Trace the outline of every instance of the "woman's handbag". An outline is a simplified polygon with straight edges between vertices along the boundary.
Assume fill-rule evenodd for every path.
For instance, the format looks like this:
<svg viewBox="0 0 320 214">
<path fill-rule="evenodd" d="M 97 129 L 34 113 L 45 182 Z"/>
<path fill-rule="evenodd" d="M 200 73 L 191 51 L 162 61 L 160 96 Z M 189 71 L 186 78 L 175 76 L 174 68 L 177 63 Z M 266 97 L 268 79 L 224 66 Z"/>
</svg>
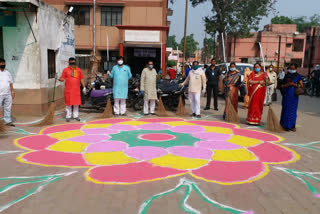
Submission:
<svg viewBox="0 0 320 214">
<path fill-rule="evenodd" d="M 304 88 L 298 88 L 300 87 L 296 88 L 295 89 L 295 96 L 299 96 L 305 94 L 305 92 Z"/>
<path fill-rule="evenodd" d="M 241 84 L 240 87 L 240 94 L 243 98 L 246 94 L 247 96 L 246 85 L 247 84 Z"/>
</svg>

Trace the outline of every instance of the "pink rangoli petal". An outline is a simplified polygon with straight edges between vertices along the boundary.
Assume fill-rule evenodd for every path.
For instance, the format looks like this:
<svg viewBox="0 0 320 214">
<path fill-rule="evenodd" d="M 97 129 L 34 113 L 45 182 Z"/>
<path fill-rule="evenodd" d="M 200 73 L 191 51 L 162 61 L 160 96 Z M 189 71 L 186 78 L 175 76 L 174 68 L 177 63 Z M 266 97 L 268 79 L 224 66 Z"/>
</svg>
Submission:
<svg viewBox="0 0 320 214">
<path fill-rule="evenodd" d="M 156 131 L 161 130 L 168 130 L 172 127 L 166 124 L 156 123 L 151 123 L 149 124 L 145 124 L 137 126 L 139 129 L 148 130 L 152 130 Z"/>
<path fill-rule="evenodd" d="M 155 166 L 147 162 L 140 162 L 138 163 L 131 163 L 122 165 L 97 167 L 90 170 L 88 175 L 92 180 L 96 182 L 109 183 L 127 183 L 125 184 L 151 181 L 157 179 L 164 179 L 168 177 L 176 176 L 183 173 L 188 172 L 184 170 L 178 170 L 170 168 Z"/>
<path fill-rule="evenodd" d="M 110 137 L 106 135 L 83 135 L 85 136 L 81 136 L 68 139 L 70 141 L 78 142 L 83 143 L 97 143 L 103 141 L 108 140 Z"/>
<path fill-rule="evenodd" d="M 41 151 L 37 151 L 25 154 L 20 158 L 25 162 L 39 164 L 43 165 L 56 166 L 77 167 L 81 167 L 90 166 L 85 161 L 82 156 L 82 154 L 72 153 L 66 153 L 54 151 L 43 150 Z"/>
<path fill-rule="evenodd" d="M 172 154 L 177 156 L 181 156 L 187 158 L 193 158 L 209 160 L 211 159 L 213 152 L 207 149 L 194 147 L 190 146 L 175 146 L 177 147 L 172 147 L 167 150 Z"/>
<path fill-rule="evenodd" d="M 141 160 L 148 160 L 166 155 L 167 153 L 167 152 L 164 148 L 158 147 L 146 146 L 142 146 L 140 147 L 132 147 L 127 150 L 126 151 L 125 153 L 129 156 L 136 159 Z"/>
<path fill-rule="evenodd" d="M 237 128 L 235 129 L 233 129 L 233 133 L 236 135 L 252 138 L 264 141 L 271 142 L 276 142 L 280 140 L 280 138 L 274 135 L 266 133 L 255 131 L 245 129 L 241 129 Z"/>
<path fill-rule="evenodd" d="M 83 132 L 87 135 L 92 135 L 107 134 L 116 134 L 120 132 L 117 130 L 113 130 L 105 128 L 97 128 L 95 129 L 83 129 L 82 132 Z"/>
<path fill-rule="evenodd" d="M 200 141 L 195 144 L 199 147 L 204 148 L 212 150 L 233 150 L 242 148 L 241 146 L 237 145 L 224 141 Z"/>
<path fill-rule="evenodd" d="M 107 142 L 103 142 L 89 145 L 86 149 L 87 154 L 88 153 L 99 152 L 110 152 L 119 151 L 123 151 L 127 148 L 127 144 L 123 142 L 119 141 L 105 141 Z"/>
<path fill-rule="evenodd" d="M 94 121 L 87 123 L 88 124 L 114 124 L 118 123 L 123 122 L 131 121 L 131 119 L 124 119 L 118 118 L 120 119 L 109 119 Z"/>
<path fill-rule="evenodd" d="M 320 194 L 316 194 L 315 197 L 320 198 Z"/>
<path fill-rule="evenodd" d="M 150 122 L 154 123 L 169 122 L 184 121 L 183 119 L 173 118 L 150 118 L 148 119 L 140 119 L 137 121 Z"/>
<path fill-rule="evenodd" d="M 42 150 L 54 144 L 59 141 L 59 140 L 50 137 L 46 135 L 37 135 L 35 136 L 30 136 L 22 138 L 17 140 L 17 144 L 25 148 L 32 150 Z"/>
<path fill-rule="evenodd" d="M 111 126 L 107 129 L 122 131 L 132 131 L 137 129 L 136 127 L 129 125 L 127 125 L 115 124 Z"/>
<path fill-rule="evenodd" d="M 227 134 L 222 134 L 211 132 L 206 132 L 202 133 L 193 133 L 192 136 L 193 136 L 200 139 L 204 140 L 213 141 L 223 141 L 227 140 L 231 138 L 231 135 Z"/>
<path fill-rule="evenodd" d="M 248 150 L 249 150 L 255 154 L 259 159 L 259 160 L 263 162 L 276 163 L 285 162 L 290 161 L 296 158 L 294 153 L 281 147 L 278 145 L 271 143 L 264 143 L 257 145 L 258 146 L 248 148 Z"/>
<path fill-rule="evenodd" d="M 66 125 L 62 125 L 49 127 L 41 131 L 41 134 L 49 134 L 58 132 L 62 132 L 74 130 L 78 130 L 84 125 L 86 124 L 64 124 Z"/>
<path fill-rule="evenodd" d="M 194 133 L 203 132 L 206 130 L 203 127 L 199 126 L 194 126 L 184 125 L 182 126 L 177 126 L 170 129 L 172 132 L 185 133 Z"/>
<path fill-rule="evenodd" d="M 211 161 L 208 165 L 198 169 L 192 171 L 192 174 L 198 177 L 209 181 L 225 183 L 247 182 L 252 180 L 263 174 L 266 170 L 266 166 L 262 162 L 258 161 L 251 161 L 233 162 Z"/>
<path fill-rule="evenodd" d="M 193 121 L 186 121 L 189 122 L 199 125 L 204 126 L 222 127 L 220 128 L 235 128 L 238 126 L 231 124 L 222 122 L 208 121 L 200 121 L 202 120 L 195 121 L 191 120 Z"/>
</svg>

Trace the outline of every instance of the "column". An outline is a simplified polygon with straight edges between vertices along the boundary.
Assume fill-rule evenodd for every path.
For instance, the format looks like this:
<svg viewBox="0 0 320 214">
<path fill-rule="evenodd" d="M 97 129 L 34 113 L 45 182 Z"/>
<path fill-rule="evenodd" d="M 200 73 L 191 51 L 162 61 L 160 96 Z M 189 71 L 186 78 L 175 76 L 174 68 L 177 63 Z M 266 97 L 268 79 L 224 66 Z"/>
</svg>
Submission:
<svg viewBox="0 0 320 214">
<path fill-rule="evenodd" d="M 123 43 L 120 43 L 119 46 L 119 56 L 122 56 L 123 58 Z"/>
</svg>

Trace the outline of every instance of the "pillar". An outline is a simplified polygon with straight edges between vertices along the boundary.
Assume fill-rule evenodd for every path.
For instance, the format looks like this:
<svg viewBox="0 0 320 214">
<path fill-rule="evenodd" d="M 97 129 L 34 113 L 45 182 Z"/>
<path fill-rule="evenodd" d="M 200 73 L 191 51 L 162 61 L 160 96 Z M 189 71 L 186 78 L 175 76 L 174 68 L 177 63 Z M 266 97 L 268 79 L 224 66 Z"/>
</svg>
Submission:
<svg viewBox="0 0 320 214">
<path fill-rule="evenodd" d="M 166 61 L 166 44 L 162 44 L 162 51 L 161 55 L 162 59 L 161 60 L 162 64 L 161 66 L 163 78 L 165 76 L 166 72 L 166 67 L 165 69 Z"/>
<path fill-rule="evenodd" d="M 119 46 L 119 56 L 122 56 L 123 58 L 123 43 L 120 43 Z"/>
</svg>

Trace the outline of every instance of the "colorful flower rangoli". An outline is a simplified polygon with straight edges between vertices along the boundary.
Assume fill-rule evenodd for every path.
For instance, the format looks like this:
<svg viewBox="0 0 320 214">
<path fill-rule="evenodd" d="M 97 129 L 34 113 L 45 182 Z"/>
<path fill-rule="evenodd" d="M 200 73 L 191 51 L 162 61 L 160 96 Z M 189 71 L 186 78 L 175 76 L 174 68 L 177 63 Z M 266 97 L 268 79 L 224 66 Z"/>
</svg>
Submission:
<svg viewBox="0 0 320 214">
<path fill-rule="evenodd" d="M 269 170 L 268 164 L 281 164 L 293 162 L 299 159 L 299 155 L 293 151 L 276 143 L 282 141 L 281 137 L 266 133 L 243 129 L 235 125 L 221 122 L 187 120 L 173 118 L 135 119 L 110 119 L 91 122 L 84 124 L 70 124 L 54 126 L 44 129 L 37 135 L 16 139 L 16 145 L 30 151 L 20 156 L 18 160 L 24 163 L 41 165 L 73 168 L 78 167 L 85 167 L 89 168 L 86 174 L 87 179 L 95 183 L 112 184 L 130 184 L 157 180 L 188 174 L 196 178 L 207 181 L 226 185 L 246 183 L 257 180 L 268 174 Z"/>
</svg>

